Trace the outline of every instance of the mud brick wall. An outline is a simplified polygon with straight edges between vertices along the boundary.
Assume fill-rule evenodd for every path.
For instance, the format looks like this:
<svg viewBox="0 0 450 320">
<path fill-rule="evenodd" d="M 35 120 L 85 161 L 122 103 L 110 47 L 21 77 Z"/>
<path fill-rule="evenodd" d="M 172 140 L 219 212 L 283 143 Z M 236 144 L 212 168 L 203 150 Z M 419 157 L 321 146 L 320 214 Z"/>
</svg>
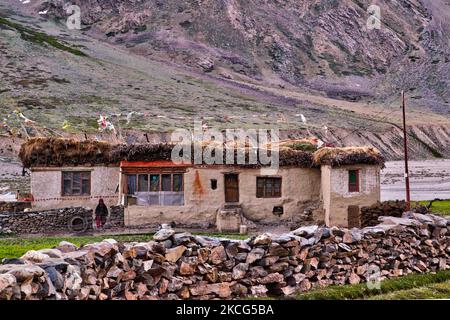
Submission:
<svg viewBox="0 0 450 320">
<path fill-rule="evenodd" d="M 91 231 L 93 230 L 93 211 L 90 209 L 78 207 L 69 208 L 35 212 L 6 212 L 0 213 L 0 227 L 4 230 L 9 230 L 14 233 L 19 234 L 47 233 Z"/>
</svg>

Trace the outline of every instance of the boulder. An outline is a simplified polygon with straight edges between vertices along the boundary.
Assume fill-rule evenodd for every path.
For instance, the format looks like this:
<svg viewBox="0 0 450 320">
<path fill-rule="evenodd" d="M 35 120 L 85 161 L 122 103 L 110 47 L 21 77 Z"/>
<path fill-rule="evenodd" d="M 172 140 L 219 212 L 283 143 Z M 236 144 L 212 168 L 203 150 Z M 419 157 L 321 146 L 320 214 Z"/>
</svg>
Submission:
<svg viewBox="0 0 450 320">
<path fill-rule="evenodd" d="M 154 234 L 153 239 L 156 241 L 164 241 L 168 239 L 174 235 L 175 233 L 176 232 L 172 229 L 168 228 L 169 229 L 161 229 L 157 232 Z"/>
<path fill-rule="evenodd" d="M 270 234 L 266 233 L 260 235 L 255 237 L 252 242 L 253 242 L 253 245 L 266 245 L 272 242 L 272 239 Z"/>
<path fill-rule="evenodd" d="M 169 262 L 177 262 L 181 257 L 185 251 L 186 249 L 186 247 L 182 245 L 183 246 L 178 246 L 167 250 L 165 255 L 165 259 Z"/>
<path fill-rule="evenodd" d="M 6 288 L 15 286 L 17 283 L 16 278 L 11 274 L 7 273 L 5 274 L 0 274 L 0 292 L 4 291 Z"/>
<path fill-rule="evenodd" d="M 26 252 L 20 259 L 34 263 L 40 263 L 48 259 L 50 259 L 50 256 L 46 254 L 33 250 L 29 250 L 31 251 Z"/>
<path fill-rule="evenodd" d="M 256 286 L 251 286 L 250 289 L 252 295 L 258 297 L 264 297 L 268 291 L 267 287 L 264 285 L 258 285 Z"/>
<path fill-rule="evenodd" d="M 209 261 L 213 264 L 219 264 L 227 260 L 227 255 L 225 251 L 225 248 L 221 245 L 212 249 L 209 257 Z"/>
<path fill-rule="evenodd" d="M 292 234 L 297 235 L 295 236 L 305 237 L 307 238 L 313 235 L 317 231 L 319 227 L 315 225 L 311 226 L 307 226 L 301 227 L 297 229 L 290 232 Z"/>
<path fill-rule="evenodd" d="M 186 276 L 193 275 L 195 271 L 195 265 L 194 265 L 190 263 L 182 262 L 180 266 L 180 275 Z"/>
<path fill-rule="evenodd" d="M 64 253 L 71 252 L 78 250 L 78 247 L 72 243 L 70 242 L 65 241 L 61 241 L 57 247 L 55 248 Z"/>
<path fill-rule="evenodd" d="M 284 278 L 282 274 L 278 273 L 271 273 L 264 277 L 259 280 L 259 283 L 262 284 L 266 284 L 283 282 L 284 280 Z"/>
<path fill-rule="evenodd" d="M 283 247 L 278 243 L 272 243 L 271 245 L 270 243 L 268 250 L 268 254 L 274 256 L 278 256 L 283 257 L 289 255 L 289 251 Z"/>
<path fill-rule="evenodd" d="M 261 259 L 262 259 L 265 254 L 265 250 L 262 248 L 254 248 L 249 252 L 247 256 L 246 261 L 247 264 L 251 264 Z"/>
<path fill-rule="evenodd" d="M 222 283 L 212 284 L 200 283 L 191 287 L 190 290 L 191 295 L 196 296 L 202 296 L 210 294 L 216 294 L 218 297 L 223 298 L 227 298 L 231 296 L 231 291 L 230 287 L 234 284 L 230 282 L 228 283 Z"/>
<path fill-rule="evenodd" d="M 200 68 L 205 72 L 210 72 L 214 70 L 214 63 L 210 58 L 206 57 L 200 57 L 197 62 L 198 66 L 202 67 Z"/>
<path fill-rule="evenodd" d="M 232 273 L 232 277 L 234 280 L 243 279 L 245 276 L 249 268 L 249 264 L 245 263 L 238 263 L 233 269 Z"/>
</svg>

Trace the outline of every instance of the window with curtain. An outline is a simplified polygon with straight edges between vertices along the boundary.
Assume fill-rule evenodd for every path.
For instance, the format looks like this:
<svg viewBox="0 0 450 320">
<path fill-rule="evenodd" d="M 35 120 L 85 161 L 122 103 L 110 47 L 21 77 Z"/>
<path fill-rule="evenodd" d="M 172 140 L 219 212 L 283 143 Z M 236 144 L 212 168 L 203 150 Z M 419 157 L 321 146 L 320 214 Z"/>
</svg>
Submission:
<svg viewBox="0 0 450 320">
<path fill-rule="evenodd" d="M 144 206 L 156 205 L 167 206 L 175 206 L 184 205 L 184 174 L 176 173 L 163 173 L 159 174 L 152 173 L 148 174 L 128 174 L 127 177 L 128 195 L 134 195 L 137 199 L 137 204 Z"/>
<path fill-rule="evenodd" d="M 149 175 L 145 174 L 139 174 L 138 177 L 138 192 L 148 192 L 149 190 Z"/>
<path fill-rule="evenodd" d="M 135 194 L 137 190 L 137 176 L 135 175 L 127 175 L 127 193 L 130 194 Z"/>
</svg>

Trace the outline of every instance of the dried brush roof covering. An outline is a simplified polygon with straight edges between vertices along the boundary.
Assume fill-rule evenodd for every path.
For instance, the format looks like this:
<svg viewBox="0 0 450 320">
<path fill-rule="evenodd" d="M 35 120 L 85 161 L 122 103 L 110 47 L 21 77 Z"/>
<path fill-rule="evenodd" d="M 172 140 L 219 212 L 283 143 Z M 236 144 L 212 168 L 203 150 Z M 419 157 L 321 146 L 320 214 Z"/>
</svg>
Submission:
<svg viewBox="0 0 450 320">
<path fill-rule="evenodd" d="M 384 166 L 385 159 L 381 154 L 376 148 L 368 146 L 363 147 L 352 147 L 330 148 L 322 148 L 313 153 L 313 160 L 315 165 L 330 165 L 334 167 L 357 164 L 378 165 Z"/>
<path fill-rule="evenodd" d="M 32 138 L 22 145 L 19 156 L 25 167 L 41 167 L 64 166 L 112 164 L 117 164 L 121 161 L 147 161 L 170 160 L 174 145 L 169 143 L 151 144 L 114 145 L 104 142 L 90 140 L 84 141 L 78 141 L 70 139 L 54 138 Z M 325 164 L 336 166 L 356 164 L 373 164 L 384 165 L 384 160 L 378 150 L 372 147 L 326 148 L 319 149 L 315 152 L 294 149 L 282 146 L 279 151 L 279 165 L 284 167 L 289 166 L 308 168 Z M 261 167 L 259 159 L 258 164 L 245 164 L 239 166 L 246 167 Z M 245 152 L 246 163 L 249 157 L 248 148 L 244 148 Z M 236 161 L 238 152 L 235 148 L 234 152 Z M 224 164 L 226 157 L 226 152 L 224 152 Z M 207 144 L 201 147 L 206 148 Z"/>
<path fill-rule="evenodd" d="M 66 166 L 84 164 L 102 164 L 111 162 L 110 156 L 112 147 L 109 143 L 96 141 L 79 141 L 71 139 L 51 138 L 32 138 L 22 145 L 19 153 L 19 157 L 25 167 L 52 166 Z"/>
<path fill-rule="evenodd" d="M 174 144 L 135 144 L 133 145 L 118 145 L 113 148 L 111 158 L 116 162 L 123 160 L 130 161 L 144 161 L 167 160 L 171 160 L 171 155 Z M 288 149 L 283 149 L 279 151 L 279 162 L 280 166 L 288 166 L 311 167 L 313 163 L 312 153 Z M 242 167 L 260 167 L 261 165 L 259 159 L 257 164 L 249 164 L 249 149 L 246 147 L 240 149 L 244 149 L 245 155 L 245 164 L 238 165 Z M 234 148 L 234 163 L 237 163 L 238 156 L 238 148 Z M 208 147 L 217 146 L 217 144 L 206 144 L 204 143 L 200 146 L 204 149 Z M 226 152 L 224 149 L 223 158 L 223 163 L 226 164 Z M 192 162 L 194 162 L 193 156 L 194 154 L 194 148 L 192 145 L 191 155 L 192 153 Z M 270 157 L 270 153 L 267 155 Z"/>
<path fill-rule="evenodd" d="M 114 146 L 111 154 L 111 158 L 114 162 L 127 161 L 149 161 L 166 160 L 170 160 L 172 151 L 174 144 L 160 144 L 135 144 L 127 145 L 123 144 Z"/>
</svg>

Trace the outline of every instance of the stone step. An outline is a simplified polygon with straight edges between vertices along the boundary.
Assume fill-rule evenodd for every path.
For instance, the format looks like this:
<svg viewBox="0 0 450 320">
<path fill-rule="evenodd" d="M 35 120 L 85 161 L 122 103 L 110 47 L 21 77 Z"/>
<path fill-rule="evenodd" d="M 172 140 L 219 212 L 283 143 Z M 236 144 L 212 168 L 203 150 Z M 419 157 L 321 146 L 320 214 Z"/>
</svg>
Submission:
<svg viewBox="0 0 450 320">
<path fill-rule="evenodd" d="M 242 208 L 240 203 L 228 203 L 223 205 L 223 209 L 242 209 Z"/>
</svg>

